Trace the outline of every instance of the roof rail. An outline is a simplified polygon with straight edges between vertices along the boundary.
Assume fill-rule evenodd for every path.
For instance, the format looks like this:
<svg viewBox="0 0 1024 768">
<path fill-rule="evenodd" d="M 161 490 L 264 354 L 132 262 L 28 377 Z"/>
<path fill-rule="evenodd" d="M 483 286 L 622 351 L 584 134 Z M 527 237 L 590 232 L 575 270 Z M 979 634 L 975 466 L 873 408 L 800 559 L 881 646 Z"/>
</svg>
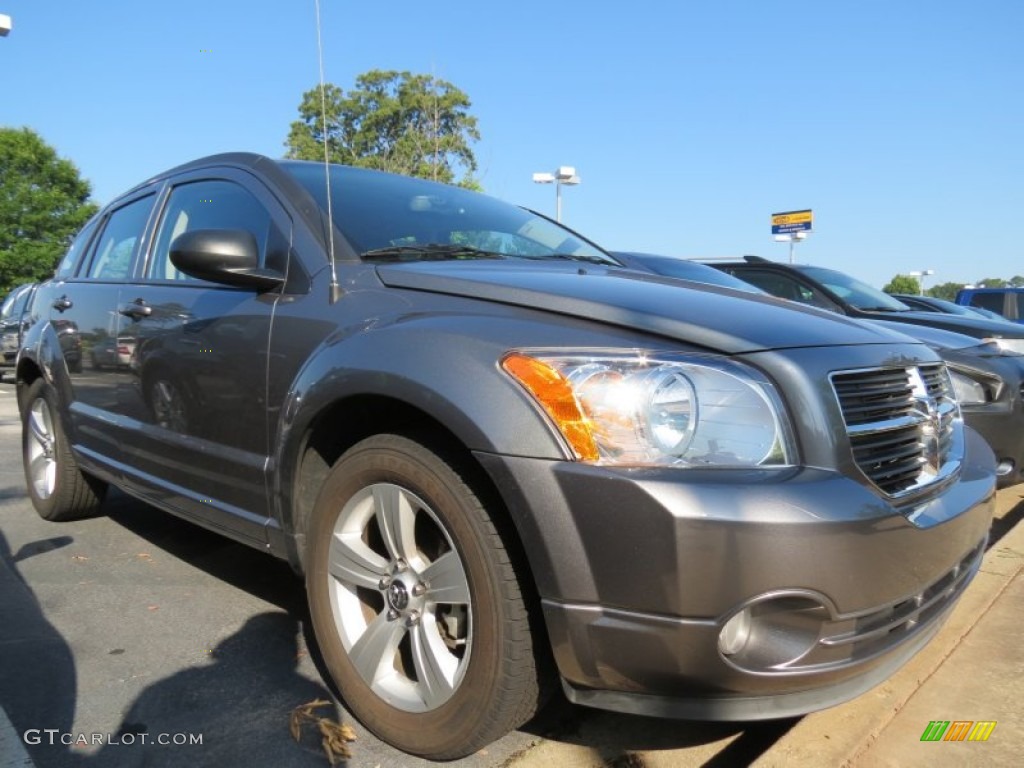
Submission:
<svg viewBox="0 0 1024 768">
<path fill-rule="evenodd" d="M 747 254 L 743 256 L 743 260 L 749 263 L 770 263 L 771 260 L 755 255 Z"/>
</svg>

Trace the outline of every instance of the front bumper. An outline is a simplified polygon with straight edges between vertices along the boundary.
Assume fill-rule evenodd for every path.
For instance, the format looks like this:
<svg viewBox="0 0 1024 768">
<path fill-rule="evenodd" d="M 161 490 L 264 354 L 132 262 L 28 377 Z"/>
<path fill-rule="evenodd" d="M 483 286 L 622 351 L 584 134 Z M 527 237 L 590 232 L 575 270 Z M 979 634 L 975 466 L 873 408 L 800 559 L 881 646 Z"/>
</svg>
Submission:
<svg viewBox="0 0 1024 768">
<path fill-rule="evenodd" d="M 869 487 L 837 473 L 816 469 L 769 471 L 620 470 L 573 463 L 479 455 L 506 500 L 524 543 L 540 593 L 552 647 L 569 698 L 576 702 L 621 711 L 702 719 L 741 720 L 791 716 L 849 700 L 887 678 L 936 632 L 980 564 L 991 518 L 994 494 L 991 453 L 970 429 L 960 481 L 917 507 L 896 509 Z M 722 652 L 723 627 L 744 608 L 752 618 L 743 648 Z"/>
</svg>

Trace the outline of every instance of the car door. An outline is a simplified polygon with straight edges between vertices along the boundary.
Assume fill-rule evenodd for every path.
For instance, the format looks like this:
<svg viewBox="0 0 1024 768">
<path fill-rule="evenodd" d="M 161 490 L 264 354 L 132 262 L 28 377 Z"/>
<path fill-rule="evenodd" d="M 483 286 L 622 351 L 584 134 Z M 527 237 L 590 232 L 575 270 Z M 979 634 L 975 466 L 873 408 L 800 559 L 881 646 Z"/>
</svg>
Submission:
<svg viewBox="0 0 1024 768">
<path fill-rule="evenodd" d="M 131 426 L 123 444 L 129 454 L 129 481 L 139 493 L 209 526 L 250 540 L 265 541 L 268 510 L 266 477 L 269 449 L 267 418 L 267 348 L 274 306 L 280 294 L 212 284 L 177 271 L 169 256 L 172 242 L 181 234 L 198 229 L 243 229 L 255 235 L 263 264 L 287 257 L 291 221 L 267 190 L 244 172 L 225 169 L 216 174 L 194 173 L 174 179 L 164 202 L 143 274 L 120 292 L 118 311 L 128 321 L 121 329 L 120 345 L 130 350 L 131 400 L 121 406 Z"/>
<path fill-rule="evenodd" d="M 93 366 L 92 351 L 120 332 L 121 318 L 117 311 L 119 292 L 131 273 L 134 261 L 145 246 L 144 237 L 156 196 L 151 190 L 126 199 L 113 208 L 100 220 L 90 223 L 74 244 L 85 252 L 80 256 L 72 250 L 65 261 L 75 257 L 70 270 L 61 269 L 35 300 L 40 312 L 46 311 L 63 366 L 53 374 L 57 385 L 69 385 L 68 429 L 72 442 L 87 455 L 87 461 L 96 462 L 113 471 L 122 458 L 119 434 L 123 426 L 117 421 L 120 410 L 117 370 Z"/>
</svg>

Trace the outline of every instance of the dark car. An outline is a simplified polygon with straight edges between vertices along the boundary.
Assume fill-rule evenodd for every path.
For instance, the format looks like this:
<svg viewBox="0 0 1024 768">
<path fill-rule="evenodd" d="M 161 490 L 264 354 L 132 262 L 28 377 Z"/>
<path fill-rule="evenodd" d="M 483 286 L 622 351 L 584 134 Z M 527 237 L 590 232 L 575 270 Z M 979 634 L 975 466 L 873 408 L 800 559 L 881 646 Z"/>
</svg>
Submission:
<svg viewBox="0 0 1024 768">
<path fill-rule="evenodd" d="M 983 309 L 996 313 L 1009 321 L 1017 323 L 1024 323 L 1024 288 L 1016 287 L 994 288 L 972 288 L 961 288 L 956 295 L 956 304 Z"/>
<path fill-rule="evenodd" d="M 18 286 L 11 291 L 0 306 L 0 349 L 2 353 L 0 364 L 6 367 L 13 367 L 20 346 L 23 329 L 24 315 L 30 303 L 36 287 L 37 283 L 29 283 Z"/>
<path fill-rule="evenodd" d="M 890 294 L 895 298 L 912 309 L 973 317 L 979 315 L 983 317 L 1001 322 L 1009 322 L 1002 315 L 980 307 L 960 305 L 950 301 L 930 296 L 907 294 Z"/>
<path fill-rule="evenodd" d="M 839 271 L 819 266 L 785 264 L 754 256 L 746 256 L 741 259 L 707 261 L 709 265 L 740 278 L 775 296 L 826 309 L 859 319 L 880 319 L 939 328 L 977 338 L 991 340 L 1006 350 L 1024 355 L 1024 329 L 1015 324 L 973 317 L 914 310 L 888 294 Z"/>
<path fill-rule="evenodd" d="M 749 283 L 724 272 L 698 262 L 682 258 L 641 252 L 613 251 L 610 253 L 626 267 L 707 285 L 716 285 L 746 292 L 756 292 L 767 295 L 758 288 Z"/>
<path fill-rule="evenodd" d="M 1005 487 L 1022 482 L 1024 469 L 1024 358 L 988 342 L 979 342 L 976 338 L 936 328 L 882 319 L 865 319 L 924 342 L 937 351 L 948 366 L 966 423 L 983 435 L 997 457 L 997 472 L 999 487 Z M 694 281 L 765 293 L 761 289 L 728 273 L 695 261 L 673 257 L 642 253 L 617 251 L 612 254 L 627 267 Z"/>
<path fill-rule="evenodd" d="M 964 426 L 946 366 L 932 349 L 905 336 L 771 298 L 631 271 L 592 243 L 544 218 L 469 190 L 374 171 L 234 154 L 211 157 L 161 174 L 114 200 L 87 224 L 36 301 L 50 316 L 27 329 L 17 371 L 29 496 L 42 517 L 60 521 L 95 512 L 108 485 L 284 559 L 305 575 L 312 624 L 324 664 L 350 709 L 371 731 L 404 750 L 442 760 L 468 755 L 530 718 L 548 687 L 544 669 L 556 669 L 567 697 L 579 704 L 662 716 L 738 720 L 784 717 L 841 703 L 886 679 L 934 635 L 972 578 L 985 550 L 994 496 L 994 456 L 975 431 Z M 86 346 L 103 334 L 136 339 L 131 366 L 75 373 L 58 338 L 59 322 L 73 322 Z"/>
</svg>

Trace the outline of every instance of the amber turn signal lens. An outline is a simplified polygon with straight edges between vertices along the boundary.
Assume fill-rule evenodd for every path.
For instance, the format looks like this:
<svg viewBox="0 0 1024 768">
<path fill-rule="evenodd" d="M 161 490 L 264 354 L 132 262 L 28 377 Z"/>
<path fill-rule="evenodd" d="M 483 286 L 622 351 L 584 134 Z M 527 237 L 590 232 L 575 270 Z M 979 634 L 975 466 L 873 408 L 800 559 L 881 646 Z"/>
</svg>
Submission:
<svg viewBox="0 0 1024 768">
<path fill-rule="evenodd" d="M 579 460 L 595 461 L 600 458 L 591 423 L 581 411 L 569 383 L 561 373 L 542 361 L 517 353 L 511 353 L 502 360 L 502 368 L 519 382 L 543 407 L 567 441 Z"/>
</svg>

